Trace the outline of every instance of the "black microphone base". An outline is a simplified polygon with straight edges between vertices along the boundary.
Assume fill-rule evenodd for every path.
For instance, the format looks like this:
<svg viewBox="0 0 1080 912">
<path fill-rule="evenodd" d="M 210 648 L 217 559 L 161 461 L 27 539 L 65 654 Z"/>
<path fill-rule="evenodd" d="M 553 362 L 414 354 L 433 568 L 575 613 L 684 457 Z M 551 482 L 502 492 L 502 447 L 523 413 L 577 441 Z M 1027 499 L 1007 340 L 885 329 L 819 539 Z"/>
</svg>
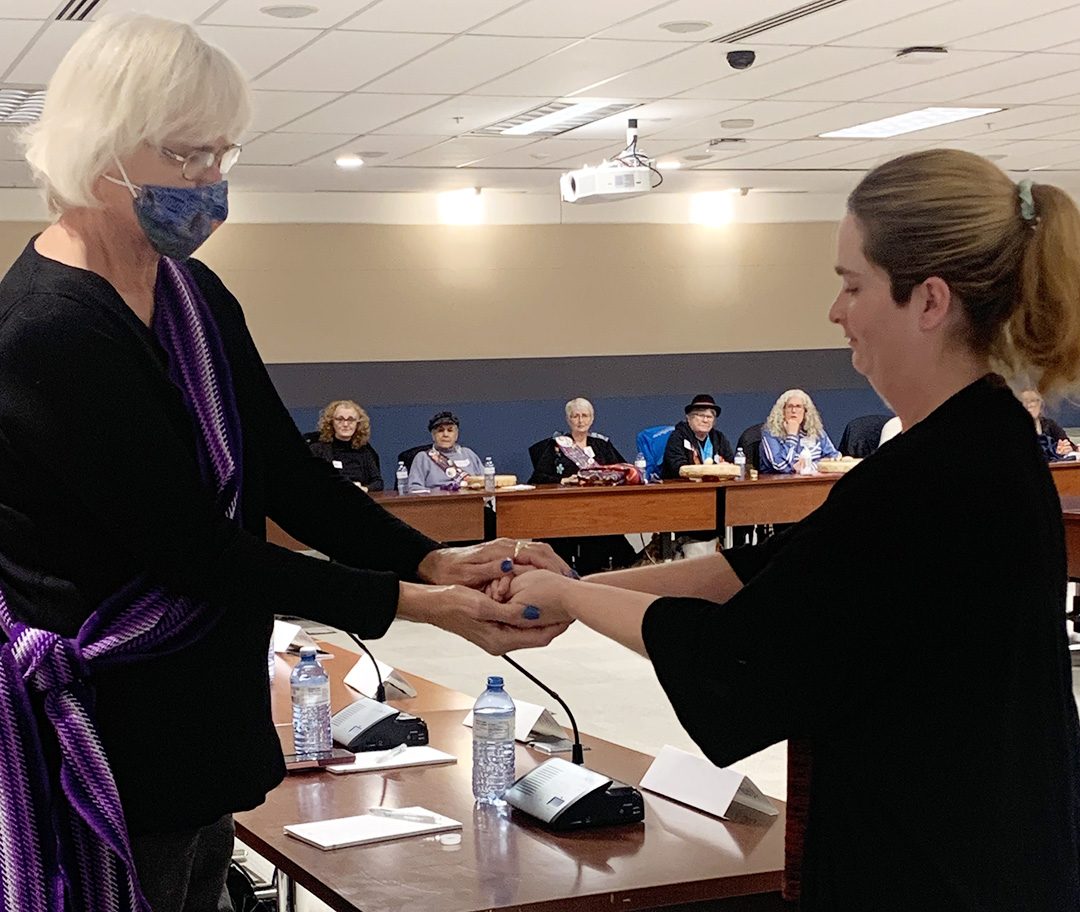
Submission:
<svg viewBox="0 0 1080 912">
<path fill-rule="evenodd" d="M 640 791 L 628 784 L 613 780 L 605 790 L 587 796 L 576 802 L 552 822 L 544 825 L 557 832 L 626 824 L 635 824 L 644 821 L 644 801 Z"/>
</svg>

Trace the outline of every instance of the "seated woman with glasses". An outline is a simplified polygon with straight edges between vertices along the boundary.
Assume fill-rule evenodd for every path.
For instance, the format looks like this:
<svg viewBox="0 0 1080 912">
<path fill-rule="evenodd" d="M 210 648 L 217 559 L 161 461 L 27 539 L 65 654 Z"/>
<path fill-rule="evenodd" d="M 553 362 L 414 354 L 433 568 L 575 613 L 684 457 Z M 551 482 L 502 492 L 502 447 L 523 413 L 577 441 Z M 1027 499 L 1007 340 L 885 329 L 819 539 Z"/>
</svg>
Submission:
<svg viewBox="0 0 1080 912">
<path fill-rule="evenodd" d="M 802 470 L 806 461 L 810 462 L 806 470 L 811 471 L 821 459 L 839 458 L 840 454 L 825 431 L 820 415 L 809 395 L 800 389 L 792 389 L 783 393 L 775 403 L 763 427 L 760 452 L 760 472 L 776 474 L 795 474 Z"/>
<path fill-rule="evenodd" d="M 483 475 L 483 464 L 475 452 L 458 444 L 460 419 L 450 411 L 441 411 L 434 415 L 427 425 L 433 441 L 432 447 L 414 458 L 408 476 L 407 488 L 410 493 L 440 489 L 458 489 L 467 475 Z"/>
<path fill-rule="evenodd" d="M 358 404 L 350 400 L 338 400 L 330 403 L 322 410 L 318 424 L 318 438 L 310 443 L 311 453 L 328 461 L 347 478 L 365 491 L 383 491 L 383 482 L 378 454 L 370 443 L 371 427 L 369 416 Z"/>
</svg>

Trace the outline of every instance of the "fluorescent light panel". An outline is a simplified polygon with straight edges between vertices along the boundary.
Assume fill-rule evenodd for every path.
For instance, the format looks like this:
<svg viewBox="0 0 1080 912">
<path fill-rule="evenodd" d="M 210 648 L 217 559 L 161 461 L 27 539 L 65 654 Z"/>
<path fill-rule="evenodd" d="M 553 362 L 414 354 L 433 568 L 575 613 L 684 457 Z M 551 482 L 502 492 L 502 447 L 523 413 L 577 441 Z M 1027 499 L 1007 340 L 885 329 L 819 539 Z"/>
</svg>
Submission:
<svg viewBox="0 0 1080 912">
<path fill-rule="evenodd" d="M 553 126 L 566 122 L 570 122 L 607 106 L 610 102 L 604 98 L 577 103 L 565 108 L 520 124 L 509 127 L 501 131 L 503 135 L 527 135 L 538 132 L 542 132 Z"/>
<path fill-rule="evenodd" d="M 886 138 L 999 112 L 1002 108 L 973 108 L 931 107 L 820 134 L 819 138 Z"/>
</svg>

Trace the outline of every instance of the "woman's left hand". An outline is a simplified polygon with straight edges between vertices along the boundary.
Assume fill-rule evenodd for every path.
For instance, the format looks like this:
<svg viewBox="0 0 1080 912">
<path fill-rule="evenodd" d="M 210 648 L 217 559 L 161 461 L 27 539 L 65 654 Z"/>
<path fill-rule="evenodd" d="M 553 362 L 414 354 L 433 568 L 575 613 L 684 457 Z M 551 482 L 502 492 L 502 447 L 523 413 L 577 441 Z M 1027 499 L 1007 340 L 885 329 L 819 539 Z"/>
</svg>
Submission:
<svg viewBox="0 0 1080 912">
<path fill-rule="evenodd" d="M 1074 448 L 1070 441 L 1066 439 L 1061 439 L 1057 441 L 1056 450 L 1058 455 L 1066 455 L 1074 451 Z"/>
<path fill-rule="evenodd" d="M 570 568 L 547 544 L 539 542 L 524 542 L 501 538 L 477 545 L 442 549 L 429 553 L 420 564 L 417 571 L 419 577 L 426 582 L 447 585 L 459 584 L 479 588 L 514 573 L 515 566 L 551 570 L 561 574 L 571 573 Z"/>
<path fill-rule="evenodd" d="M 510 604 L 520 606 L 523 612 L 533 609 L 538 614 L 532 619 L 546 623 L 562 623 L 574 619 L 572 608 L 573 593 L 576 589 L 580 590 L 583 585 L 571 578 L 545 570 L 531 570 L 517 575 L 509 585 Z"/>
</svg>

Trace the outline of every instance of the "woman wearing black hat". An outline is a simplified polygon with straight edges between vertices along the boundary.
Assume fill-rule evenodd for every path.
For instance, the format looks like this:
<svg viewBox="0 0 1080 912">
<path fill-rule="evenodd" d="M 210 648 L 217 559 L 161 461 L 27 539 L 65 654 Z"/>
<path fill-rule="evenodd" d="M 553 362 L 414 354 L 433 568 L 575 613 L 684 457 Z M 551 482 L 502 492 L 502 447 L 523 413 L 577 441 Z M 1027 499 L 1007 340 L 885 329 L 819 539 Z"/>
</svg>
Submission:
<svg viewBox="0 0 1080 912">
<path fill-rule="evenodd" d="M 428 451 L 418 454 L 413 460 L 408 479 L 408 492 L 459 487 L 465 475 L 482 475 L 483 463 L 474 451 L 457 443 L 460 423 L 459 418 L 450 411 L 442 411 L 435 414 L 429 422 L 428 428 L 432 435 L 433 445 Z"/>
<path fill-rule="evenodd" d="M 734 452 L 729 440 L 714 426 L 720 410 L 712 396 L 707 394 L 698 394 L 685 408 L 686 419 L 676 425 L 667 443 L 661 470 L 661 477 L 665 479 L 677 479 L 681 466 L 733 462 Z"/>
</svg>

